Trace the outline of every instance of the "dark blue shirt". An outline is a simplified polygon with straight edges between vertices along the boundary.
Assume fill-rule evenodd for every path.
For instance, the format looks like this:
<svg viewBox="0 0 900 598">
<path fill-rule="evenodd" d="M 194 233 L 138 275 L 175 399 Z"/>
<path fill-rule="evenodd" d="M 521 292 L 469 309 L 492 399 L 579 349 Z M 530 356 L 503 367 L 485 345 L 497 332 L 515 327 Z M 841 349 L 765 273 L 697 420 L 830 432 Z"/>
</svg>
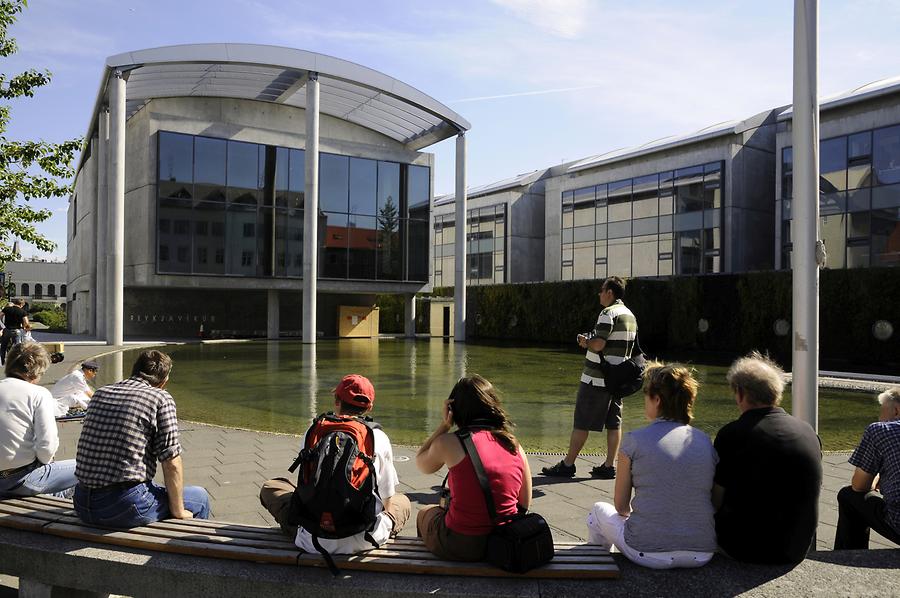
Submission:
<svg viewBox="0 0 900 598">
<path fill-rule="evenodd" d="M 887 522 L 896 531 L 900 532 L 900 420 L 892 420 L 887 422 L 874 422 L 867 427 L 860 443 L 851 456 L 848 462 L 870 474 L 880 476 L 880 490 L 885 500 L 885 513 Z"/>
</svg>

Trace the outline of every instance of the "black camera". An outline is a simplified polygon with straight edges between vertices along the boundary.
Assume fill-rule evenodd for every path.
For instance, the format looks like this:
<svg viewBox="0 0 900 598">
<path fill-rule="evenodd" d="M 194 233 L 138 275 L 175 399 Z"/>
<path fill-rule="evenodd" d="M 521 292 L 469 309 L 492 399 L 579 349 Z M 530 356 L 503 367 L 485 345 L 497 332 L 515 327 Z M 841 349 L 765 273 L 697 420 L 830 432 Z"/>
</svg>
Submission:
<svg viewBox="0 0 900 598">
<path fill-rule="evenodd" d="M 51 363 L 55 364 L 58 363 L 62 362 L 64 359 L 64 353 L 62 352 L 54 352 L 49 355 Z"/>
<path fill-rule="evenodd" d="M 443 510 L 448 510 L 449 508 L 451 497 L 450 489 L 447 486 L 449 476 L 449 472 L 445 477 L 442 483 L 439 494 L 439 505 Z"/>
</svg>

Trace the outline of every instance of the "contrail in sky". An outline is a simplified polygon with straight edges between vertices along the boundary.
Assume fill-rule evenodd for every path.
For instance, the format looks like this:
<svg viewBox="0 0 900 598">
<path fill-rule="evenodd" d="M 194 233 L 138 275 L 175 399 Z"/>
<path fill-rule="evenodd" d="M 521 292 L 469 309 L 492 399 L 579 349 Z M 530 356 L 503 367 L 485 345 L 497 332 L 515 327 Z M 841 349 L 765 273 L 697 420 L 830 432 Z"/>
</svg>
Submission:
<svg viewBox="0 0 900 598">
<path fill-rule="evenodd" d="M 581 90 L 593 89 L 605 87 L 605 84 L 595 84 L 591 85 L 574 87 L 540 90 L 497 95 L 467 98 L 450 101 L 447 103 L 459 103 L 508 98 L 549 94 L 558 93 Z"/>
</svg>

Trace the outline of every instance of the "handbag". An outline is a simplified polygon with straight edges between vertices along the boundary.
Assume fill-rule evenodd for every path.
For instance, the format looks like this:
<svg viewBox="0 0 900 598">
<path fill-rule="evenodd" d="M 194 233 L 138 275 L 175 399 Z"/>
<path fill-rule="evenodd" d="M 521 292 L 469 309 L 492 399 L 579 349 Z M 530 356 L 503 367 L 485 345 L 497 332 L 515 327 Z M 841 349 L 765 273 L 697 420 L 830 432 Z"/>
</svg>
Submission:
<svg viewBox="0 0 900 598">
<path fill-rule="evenodd" d="M 469 456 L 485 497 L 488 513 L 494 525 L 492 532 L 488 535 L 485 560 L 503 570 L 516 573 L 524 573 L 549 562 L 554 557 L 554 546 L 550 527 L 542 516 L 536 513 L 520 513 L 512 516 L 498 517 L 485 470 L 469 430 L 456 432 L 465 453 Z"/>
<path fill-rule="evenodd" d="M 603 373 L 605 388 L 615 397 L 619 398 L 632 395 L 643 387 L 643 373 L 646 367 L 647 360 L 640 346 L 637 334 L 636 333 L 632 356 L 618 364 L 611 364 L 603 357 L 600 366 Z"/>
</svg>

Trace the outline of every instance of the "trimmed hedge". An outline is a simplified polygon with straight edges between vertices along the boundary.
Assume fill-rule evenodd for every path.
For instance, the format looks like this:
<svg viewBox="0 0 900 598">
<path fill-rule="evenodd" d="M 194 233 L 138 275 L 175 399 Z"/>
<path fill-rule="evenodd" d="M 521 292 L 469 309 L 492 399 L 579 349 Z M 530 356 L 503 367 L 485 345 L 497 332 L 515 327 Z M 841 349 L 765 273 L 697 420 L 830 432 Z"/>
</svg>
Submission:
<svg viewBox="0 0 900 598">
<path fill-rule="evenodd" d="M 44 310 L 28 315 L 32 321 L 39 322 L 48 326 L 49 330 L 53 332 L 65 332 L 67 328 L 67 316 L 64 310 Z"/>
<path fill-rule="evenodd" d="M 629 280 L 625 300 L 639 321 L 641 345 L 648 353 L 659 355 L 697 352 L 719 354 L 725 359 L 756 349 L 767 351 L 782 364 L 791 365 L 791 330 L 776 332 L 777 321 L 792 322 L 792 280 L 790 271 L 769 272 Z M 820 273 L 820 361 L 822 368 L 861 371 L 884 371 L 896 374 L 900 365 L 900 267 L 842 270 L 825 270 Z M 529 283 L 468 287 L 467 337 L 474 339 L 512 339 L 534 342 L 573 343 L 577 333 L 591 329 L 601 308 L 597 296 L 602 280 L 585 280 L 566 282 Z M 891 322 L 895 333 L 885 341 L 874 338 L 873 325 L 879 320 Z"/>
<path fill-rule="evenodd" d="M 404 295 L 394 295 L 386 294 L 376 296 L 376 304 L 379 308 L 379 331 L 383 334 L 404 334 L 405 300 Z M 428 304 L 421 300 L 421 295 L 417 295 L 416 308 L 416 333 L 427 333 L 429 319 Z"/>
</svg>

